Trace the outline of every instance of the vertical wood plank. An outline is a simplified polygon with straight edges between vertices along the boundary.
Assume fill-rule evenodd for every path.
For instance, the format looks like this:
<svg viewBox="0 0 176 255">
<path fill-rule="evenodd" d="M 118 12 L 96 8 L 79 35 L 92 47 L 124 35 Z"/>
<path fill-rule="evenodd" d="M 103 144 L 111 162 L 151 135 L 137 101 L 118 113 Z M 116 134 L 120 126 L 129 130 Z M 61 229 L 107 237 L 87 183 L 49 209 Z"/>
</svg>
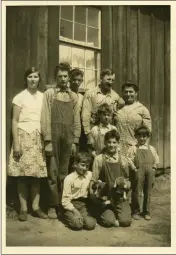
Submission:
<svg viewBox="0 0 176 255">
<path fill-rule="evenodd" d="M 114 87 L 114 88 L 117 92 L 121 92 L 121 87 L 123 83 L 126 79 L 127 69 L 126 71 L 127 61 L 127 52 L 126 41 L 127 37 L 126 30 L 126 15 L 127 7 L 125 6 L 114 6 L 113 9 L 113 68 L 115 71 L 116 77 L 116 81 Z"/>
<path fill-rule="evenodd" d="M 164 26 L 165 32 L 165 36 L 164 40 L 165 46 L 164 44 L 165 50 L 164 69 L 165 86 L 164 89 L 164 153 L 163 157 L 164 159 L 164 168 L 166 168 L 170 167 L 170 123 L 170 23 L 169 21 L 165 21 L 165 28 Z"/>
<path fill-rule="evenodd" d="M 35 6 L 34 6 L 30 8 L 31 22 L 31 40 L 30 44 L 31 51 L 30 62 L 31 66 L 35 66 L 38 67 L 38 63 L 37 59 L 38 53 L 38 37 L 39 21 L 39 8 L 41 7 Z"/>
<path fill-rule="evenodd" d="M 112 8 L 115 8 L 111 6 L 102 6 L 102 21 L 101 25 L 102 29 L 101 35 L 102 53 L 102 69 L 107 68 L 112 68 Z"/>
<path fill-rule="evenodd" d="M 162 20 L 158 19 L 152 14 L 152 23 L 151 21 L 152 29 L 152 48 L 151 71 L 151 113 L 153 121 L 153 129 L 151 143 L 154 145 L 158 152 L 160 159 L 160 163 L 159 167 L 163 168 L 163 147 L 164 143 L 163 143 L 164 121 L 164 103 L 163 105 L 164 99 L 164 23 Z"/>
<path fill-rule="evenodd" d="M 38 14 L 38 28 L 37 47 L 37 65 L 41 73 L 41 77 L 42 81 L 40 85 L 40 89 L 43 91 L 46 84 L 47 84 L 48 68 L 48 7 L 39 7 Z"/>
<path fill-rule="evenodd" d="M 138 64 L 139 68 L 138 72 L 138 76 L 139 80 L 138 79 L 139 87 L 139 98 L 140 102 L 144 104 L 149 110 L 150 112 L 150 74 L 151 54 L 151 29 L 150 18 L 150 14 L 147 10 L 146 12 L 146 7 L 141 7 L 138 12 Z"/>
<path fill-rule="evenodd" d="M 55 66 L 58 64 L 59 60 L 59 6 L 49 6 L 48 9 L 48 82 L 49 84 L 53 84 L 54 82 L 54 74 L 53 74 Z"/>
<path fill-rule="evenodd" d="M 128 6 L 127 9 L 127 80 L 131 80 L 136 83 L 138 84 L 138 13 L 137 8 L 131 7 L 132 6 Z"/>
</svg>

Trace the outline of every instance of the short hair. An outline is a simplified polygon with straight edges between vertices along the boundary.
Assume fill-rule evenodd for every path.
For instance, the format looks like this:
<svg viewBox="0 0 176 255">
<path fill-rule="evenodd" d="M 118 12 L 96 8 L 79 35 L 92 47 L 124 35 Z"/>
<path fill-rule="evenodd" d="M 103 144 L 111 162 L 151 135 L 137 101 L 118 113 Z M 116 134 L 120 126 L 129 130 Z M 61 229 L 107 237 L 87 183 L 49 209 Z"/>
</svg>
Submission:
<svg viewBox="0 0 176 255">
<path fill-rule="evenodd" d="M 118 143 L 120 139 L 120 137 L 119 133 L 115 130 L 110 130 L 112 131 L 108 131 L 105 135 L 104 140 L 106 143 L 109 139 L 114 138 L 115 138 Z"/>
<path fill-rule="evenodd" d="M 144 125 L 141 125 L 141 126 L 135 129 L 135 136 L 139 135 L 140 134 L 144 134 L 149 137 L 150 137 L 151 132 L 149 131 L 151 130 L 147 129 L 149 128 Z"/>
<path fill-rule="evenodd" d="M 39 70 L 35 67 L 30 67 L 25 71 L 24 78 L 24 84 L 26 88 L 27 86 L 27 78 L 30 74 L 34 73 L 38 73 L 39 79 L 39 84 L 41 81 L 41 76 Z"/>
<path fill-rule="evenodd" d="M 91 164 L 92 160 L 92 156 L 87 152 L 80 152 L 76 154 L 74 159 L 74 163 L 87 162 L 85 163 Z"/>
<path fill-rule="evenodd" d="M 122 91 L 126 90 L 124 89 L 127 88 L 131 87 L 136 91 L 134 92 L 139 92 L 139 88 L 138 85 L 130 81 L 127 81 L 123 83 L 122 87 Z"/>
<path fill-rule="evenodd" d="M 106 75 L 113 75 L 114 74 L 113 70 L 109 69 L 103 69 L 100 74 L 100 79 L 101 79 Z"/>
<path fill-rule="evenodd" d="M 101 105 L 100 105 L 97 110 L 95 116 L 98 124 L 99 122 L 100 124 L 100 115 L 108 113 L 111 115 L 113 114 L 112 108 L 106 103 L 105 103 Z"/>
<path fill-rule="evenodd" d="M 76 76 L 80 76 L 78 75 L 82 76 L 83 79 L 84 76 L 84 72 L 81 70 L 77 68 L 73 69 L 70 71 L 70 78 L 72 78 Z"/>
<path fill-rule="evenodd" d="M 70 76 L 70 74 L 71 68 L 69 63 L 67 62 L 63 62 L 61 63 L 55 67 L 54 74 L 54 78 L 56 79 L 58 71 L 60 70 L 63 71 L 67 71 Z"/>
</svg>

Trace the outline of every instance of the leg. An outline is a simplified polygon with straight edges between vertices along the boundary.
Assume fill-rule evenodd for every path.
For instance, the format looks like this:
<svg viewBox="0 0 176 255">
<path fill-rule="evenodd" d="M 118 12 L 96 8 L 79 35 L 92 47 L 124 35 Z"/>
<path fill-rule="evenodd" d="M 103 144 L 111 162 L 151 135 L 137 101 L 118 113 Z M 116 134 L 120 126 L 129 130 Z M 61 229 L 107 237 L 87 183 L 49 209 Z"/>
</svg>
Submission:
<svg viewBox="0 0 176 255">
<path fill-rule="evenodd" d="M 130 205 L 128 200 L 125 201 L 121 203 L 116 206 L 117 219 L 119 222 L 120 226 L 125 227 L 129 227 L 131 224 L 132 219 L 131 218 L 131 210 Z"/>
<path fill-rule="evenodd" d="M 40 179 L 38 178 L 32 178 L 31 181 L 31 190 L 32 204 L 32 208 L 35 214 L 40 218 L 46 219 L 47 217 L 47 215 L 43 212 L 41 210 L 39 206 L 40 198 Z"/>
<path fill-rule="evenodd" d="M 102 226 L 106 227 L 110 227 L 114 226 L 116 219 L 116 217 L 114 213 L 111 209 L 108 209 L 104 210 L 102 214 L 100 216 L 100 222 L 102 225 Z"/>
<path fill-rule="evenodd" d="M 68 140 L 67 142 L 67 138 L 60 140 L 60 149 L 59 162 L 60 160 L 59 165 L 59 176 L 61 181 L 61 183 L 68 174 L 68 169 L 69 163 L 71 152 L 72 142 L 71 144 Z"/>
<path fill-rule="evenodd" d="M 64 214 L 64 218 L 67 225 L 72 229 L 76 230 L 80 230 L 82 229 L 84 224 L 83 223 L 83 219 L 80 213 L 80 215 L 75 215 L 73 212 L 69 211 L 65 211 Z"/>
<path fill-rule="evenodd" d="M 19 177 L 17 184 L 17 188 L 20 204 L 20 211 L 19 220 L 22 221 L 26 221 L 27 219 L 27 205 L 28 189 L 28 181 L 27 177 Z"/>
</svg>

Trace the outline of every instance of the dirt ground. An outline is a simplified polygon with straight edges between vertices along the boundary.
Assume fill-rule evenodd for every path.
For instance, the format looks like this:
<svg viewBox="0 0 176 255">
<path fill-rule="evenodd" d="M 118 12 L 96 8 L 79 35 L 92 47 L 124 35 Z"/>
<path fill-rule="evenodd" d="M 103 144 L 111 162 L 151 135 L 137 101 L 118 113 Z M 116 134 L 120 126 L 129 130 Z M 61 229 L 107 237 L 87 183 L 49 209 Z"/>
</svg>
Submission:
<svg viewBox="0 0 176 255">
<path fill-rule="evenodd" d="M 114 228 L 106 229 L 98 225 L 95 230 L 91 231 L 82 230 L 80 231 L 74 231 L 69 229 L 61 222 L 57 220 L 49 220 L 51 219 L 44 220 L 32 217 L 31 215 L 28 215 L 28 222 L 19 222 L 16 217 L 8 214 L 6 224 L 6 246 L 100 246 L 123 247 L 171 247 L 171 238 L 170 229 L 171 225 L 170 218 L 170 175 L 166 174 L 156 178 L 155 187 L 154 185 L 152 200 L 152 219 L 149 223 L 143 219 L 136 221 L 133 220 L 131 227 L 125 228 Z"/>
</svg>

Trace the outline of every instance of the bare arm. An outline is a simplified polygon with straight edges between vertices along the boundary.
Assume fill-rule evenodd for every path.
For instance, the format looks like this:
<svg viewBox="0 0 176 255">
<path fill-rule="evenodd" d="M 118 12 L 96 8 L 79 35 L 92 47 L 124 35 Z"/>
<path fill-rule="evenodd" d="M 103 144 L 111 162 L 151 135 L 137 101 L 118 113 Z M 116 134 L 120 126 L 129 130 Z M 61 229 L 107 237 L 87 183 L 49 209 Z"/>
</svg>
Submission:
<svg viewBox="0 0 176 255">
<path fill-rule="evenodd" d="M 19 118 L 21 109 L 22 108 L 14 104 L 13 107 L 12 125 L 12 129 L 13 143 L 13 153 L 15 158 L 18 159 L 20 156 L 21 155 L 20 148 L 18 133 L 18 126 Z"/>
</svg>

